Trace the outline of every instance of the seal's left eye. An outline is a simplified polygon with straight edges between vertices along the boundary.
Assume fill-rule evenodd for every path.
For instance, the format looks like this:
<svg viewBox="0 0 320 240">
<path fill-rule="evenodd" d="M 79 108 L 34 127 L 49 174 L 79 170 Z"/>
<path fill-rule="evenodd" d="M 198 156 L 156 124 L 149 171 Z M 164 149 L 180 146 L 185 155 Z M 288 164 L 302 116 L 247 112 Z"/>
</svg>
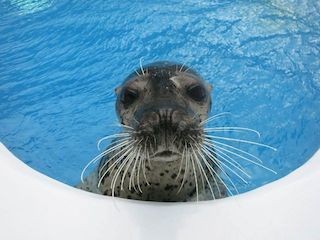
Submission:
<svg viewBox="0 0 320 240">
<path fill-rule="evenodd" d="M 200 102 L 205 100 L 207 95 L 206 92 L 206 91 L 203 86 L 196 84 L 194 85 L 189 86 L 186 90 L 187 95 L 194 100 Z"/>
<path fill-rule="evenodd" d="M 123 104 L 127 106 L 131 105 L 139 96 L 138 91 L 133 89 L 127 88 L 123 90 L 122 94 L 121 99 L 120 99 Z"/>
</svg>

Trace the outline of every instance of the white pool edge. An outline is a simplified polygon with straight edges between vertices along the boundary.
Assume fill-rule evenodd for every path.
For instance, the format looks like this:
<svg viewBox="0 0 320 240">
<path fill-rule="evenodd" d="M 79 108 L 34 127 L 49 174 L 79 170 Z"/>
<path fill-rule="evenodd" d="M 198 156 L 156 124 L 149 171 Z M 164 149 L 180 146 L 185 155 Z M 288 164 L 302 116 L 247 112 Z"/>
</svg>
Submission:
<svg viewBox="0 0 320 240">
<path fill-rule="evenodd" d="M 139 240 L 170 239 L 192 240 L 201 239 L 320 239 L 320 150 L 305 164 L 284 178 L 250 192 L 237 196 L 221 200 L 197 203 L 161 204 L 114 199 L 89 193 L 75 189 L 52 179 L 30 168 L 18 159 L 0 143 L 0 239 L 22 239 L 26 240 L 49 239 L 135 239 Z"/>
</svg>

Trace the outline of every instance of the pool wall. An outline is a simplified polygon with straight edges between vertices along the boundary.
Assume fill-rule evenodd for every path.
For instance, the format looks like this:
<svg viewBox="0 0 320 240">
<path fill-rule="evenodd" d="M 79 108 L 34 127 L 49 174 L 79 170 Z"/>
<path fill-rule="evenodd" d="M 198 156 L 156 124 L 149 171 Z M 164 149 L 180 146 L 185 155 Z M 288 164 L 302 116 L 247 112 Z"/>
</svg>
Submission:
<svg viewBox="0 0 320 240">
<path fill-rule="evenodd" d="M 195 203 L 153 203 L 111 198 L 86 192 L 76 189 L 52 179 L 30 168 L 12 154 L 4 145 L 0 143 L 0 235 L 0 239 L 23 239 L 27 240 L 60 239 L 96 239 L 135 239 L 139 240 L 172 239 L 220 239 L 320 239 L 320 207 L 320 150 L 305 164 L 287 176 L 281 179 L 252 191 L 236 196 L 220 200 Z"/>
</svg>

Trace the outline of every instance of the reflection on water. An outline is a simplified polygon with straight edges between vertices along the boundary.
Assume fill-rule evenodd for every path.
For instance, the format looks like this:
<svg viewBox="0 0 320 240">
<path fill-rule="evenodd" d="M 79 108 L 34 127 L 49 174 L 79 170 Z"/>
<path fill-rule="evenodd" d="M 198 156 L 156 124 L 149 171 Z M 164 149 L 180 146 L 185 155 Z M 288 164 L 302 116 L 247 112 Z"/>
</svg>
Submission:
<svg viewBox="0 0 320 240">
<path fill-rule="evenodd" d="M 50 7 L 53 1 L 54 0 L 10 0 L 10 3 L 14 6 L 18 7 L 19 9 L 19 14 L 24 15 L 22 14 L 27 14 L 34 13 L 40 11 L 41 11 Z"/>
</svg>

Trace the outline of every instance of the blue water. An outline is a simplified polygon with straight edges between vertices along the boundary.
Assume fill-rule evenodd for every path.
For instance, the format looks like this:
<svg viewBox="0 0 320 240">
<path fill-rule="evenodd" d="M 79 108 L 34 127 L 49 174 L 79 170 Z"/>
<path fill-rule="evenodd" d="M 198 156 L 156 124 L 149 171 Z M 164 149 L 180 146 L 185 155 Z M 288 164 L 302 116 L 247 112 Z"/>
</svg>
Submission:
<svg viewBox="0 0 320 240">
<path fill-rule="evenodd" d="M 259 156 L 266 166 L 277 171 L 276 175 L 251 164 L 245 164 L 247 171 L 253 176 L 248 185 L 235 180 L 241 193 L 284 176 L 307 161 L 320 146 L 320 1 L 295 0 L 247 1 L 119 1 L 64 1 L 1 0 L 0 5 L 0 139 L 14 154 L 31 167 L 53 178 L 71 185 L 78 183 L 82 167 L 99 152 L 96 147 L 97 140 L 102 137 L 118 130 L 113 124 L 117 122 L 114 107 L 114 88 L 139 65 L 140 57 L 145 64 L 161 60 L 168 60 L 184 63 L 192 67 L 214 86 L 212 114 L 231 112 L 231 116 L 212 122 L 218 126 L 237 126 L 254 128 L 262 133 L 260 139 L 252 134 L 243 134 L 243 138 L 267 144 L 277 148 L 276 152 L 243 144 L 234 144 Z"/>
</svg>

